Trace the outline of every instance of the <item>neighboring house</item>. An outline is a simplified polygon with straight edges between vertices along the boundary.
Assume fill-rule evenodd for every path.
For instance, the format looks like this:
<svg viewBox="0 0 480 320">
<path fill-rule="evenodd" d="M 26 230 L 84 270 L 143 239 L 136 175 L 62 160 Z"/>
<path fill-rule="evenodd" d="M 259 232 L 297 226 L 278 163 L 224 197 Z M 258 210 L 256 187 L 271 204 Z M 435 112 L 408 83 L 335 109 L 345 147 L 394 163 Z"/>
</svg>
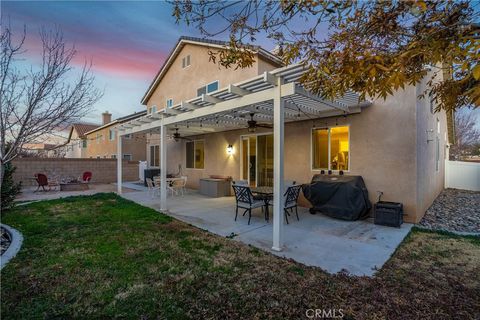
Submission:
<svg viewBox="0 0 480 320">
<path fill-rule="evenodd" d="M 352 92 L 332 101 L 324 99 L 305 90 L 297 81 L 305 71 L 301 64 L 282 67 L 281 61 L 272 54 L 260 48 L 255 49 L 255 62 L 252 67 L 244 69 L 225 69 L 209 62 L 208 51 L 225 47 L 224 42 L 182 37 L 151 84 L 142 100 L 149 114 L 134 121 L 126 122 L 120 126 L 120 134 L 145 133 L 150 135 L 147 147 L 149 165 L 166 168 L 165 173 L 177 173 L 180 165 L 183 174 L 188 176 L 188 187 L 198 188 L 200 178 L 219 175 L 248 180 L 251 185 L 274 185 L 275 192 L 280 192 L 281 162 L 284 179 L 307 183 L 322 170 L 343 171 L 348 175 L 361 175 L 364 179 L 372 202 L 377 201 L 377 191 L 383 192 L 383 200 L 404 203 L 406 221 L 418 222 L 444 186 L 444 159 L 448 158 L 447 116 L 445 112 L 435 113 L 431 102 L 417 97 L 426 87 L 426 81 L 399 91 L 385 100 L 359 101 L 358 95 Z M 166 146 L 166 163 L 161 163 L 162 145 Z M 274 240 L 281 230 L 274 225 Z M 280 205 L 274 203 L 274 210 L 281 210 Z M 163 136 L 152 132 L 166 132 Z"/>
<path fill-rule="evenodd" d="M 146 115 L 147 111 L 141 111 L 111 121 L 111 114 L 107 112 L 102 113 L 102 125 L 86 132 L 84 136 L 86 143 L 85 152 L 82 157 L 85 158 L 117 158 L 117 139 L 116 126 L 125 122 L 134 120 L 138 118 Z M 123 140 L 123 147 L 122 158 L 126 160 L 142 161 L 146 161 L 146 139 L 144 133 L 125 136 Z"/>
<path fill-rule="evenodd" d="M 60 145 L 55 144 L 43 143 L 27 143 L 29 144 L 24 144 L 22 148 L 21 157 L 30 157 L 53 158 L 61 158 L 65 157 L 65 146 L 60 144 Z"/>
<path fill-rule="evenodd" d="M 64 147 L 65 151 L 65 158 L 86 158 L 88 142 L 86 138 L 85 133 L 99 127 L 100 126 L 96 124 L 82 123 L 75 123 L 71 125 L 69 135 L 68 134 L 67 142 Z"/>
</svg>

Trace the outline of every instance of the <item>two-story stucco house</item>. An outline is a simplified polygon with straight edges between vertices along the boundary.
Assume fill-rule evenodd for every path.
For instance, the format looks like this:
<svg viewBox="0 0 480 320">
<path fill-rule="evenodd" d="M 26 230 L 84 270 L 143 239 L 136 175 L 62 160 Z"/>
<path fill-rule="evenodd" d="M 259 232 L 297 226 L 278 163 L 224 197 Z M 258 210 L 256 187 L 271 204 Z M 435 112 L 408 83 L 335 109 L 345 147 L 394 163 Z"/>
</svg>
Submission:
<svg viewBox="0 0 480 320">
<path fill-rule="evenodd" d="M 359 101 L 356 93 L 352 92 L 335 100 L 326 100 L 307 91 L 298 81 L 304 70 L 303 64 L 283 66 L 281 60 L 271 53 L 261 48 L 255 48 L 255 63 L 247 69 L 225 69 L 209 61 L 209 51 L 225 47 L 225 42 L 181 37 L 141 100 L 149 114 L 134 121 L 126 122 L 118 128 L 120 136 L 136 133 L 148 133 L 147 158 L 150 166 L 160 166 L 163 174 L 178 173 L 178 167 L 188 178 L 188 188 L 198 188 L 200 179 L 212 175 L 225 175 L 237 179 L 248 180 L 251 186 L 274 185 L 274 248 L 281 246 L 282 202 L 283 180 L 291 180 L 307 184 L 321 170 L 343 171 L 348 175 L 359 175 L 363 177 L 372 202 L 376 202 L 378 190 L 383 192 L 383 199 L 404 203 L 405 221 L 418 222 L 444 186 L 444 160 L 448 152 L 447 117 L 446 112 L 435 113 L 430 101 L 417 98 L 426 87 L 425 82 L 400 90 L 385 100 Z M 163 209 L 167 208 L 165 193 L 160 200 Z"/>
<path fill-rule="evenodd" d="M 118 118 L 112 121 L 112 115 L 106 111 L 107 112 L 102 113 L 102 125 L 85 132 L 83 142 L 84 150 L 83 158 L 117 158 L 117 136 L 115 126 L 124 122 L 134 120 L 147 114 L 146 111 L 142 111 Z M 133 161 L 146 161 L 146 141 L 145 134 L 140 133 L 125 136 L 123 146 L 122 159 Z"/>
</svg>

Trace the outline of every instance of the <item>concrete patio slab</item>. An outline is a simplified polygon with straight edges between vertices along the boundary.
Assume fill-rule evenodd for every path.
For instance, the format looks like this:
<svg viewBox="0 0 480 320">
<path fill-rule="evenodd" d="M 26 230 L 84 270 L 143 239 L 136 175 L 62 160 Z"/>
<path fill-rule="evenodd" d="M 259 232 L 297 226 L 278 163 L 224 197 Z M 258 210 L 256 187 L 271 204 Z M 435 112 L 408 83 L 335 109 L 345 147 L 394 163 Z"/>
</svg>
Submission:
<svg viewBox="0 0 480 320">
<path fill-rule="evenodd" d="M 279 256 L 293 259 L 306 265 L 319 267 L 330 273 L 344 271 L 354 275 L 364 276 L 372 276 L 390 257 L 411 229 L 412 224 L 403 224 L 401 228 L 393 228 L 375 225 L 371 219 L 360 221 L 346 221 L 334 219 L 320 214 L 311 215 L 306 208 L 299 208 L 300 222 L 293 216 L 289 218 L 290 224 L 284 227 L 284 249 L 280 252 L 271 250 L 273 233 L 271 220 L 268 224 L 264 219 L 260 209 L 254 211 L 250 225 L 247 225 L 248 217 L 240 217 L 234 222 L 235 208 L 235 201 L 234 197 L 210 198 L 201 195 L 190 189 L 187 195 L 167 198 L 169 215 L 197 227 L 222 236 L 229 236 L 234 235 L 234 239 L 267 251 Z M 122 195 L 126 198 L 159 211 L 161 200 L 157 197 L 153 198 L 145 192 L 130 192 Z"/>
</svg>

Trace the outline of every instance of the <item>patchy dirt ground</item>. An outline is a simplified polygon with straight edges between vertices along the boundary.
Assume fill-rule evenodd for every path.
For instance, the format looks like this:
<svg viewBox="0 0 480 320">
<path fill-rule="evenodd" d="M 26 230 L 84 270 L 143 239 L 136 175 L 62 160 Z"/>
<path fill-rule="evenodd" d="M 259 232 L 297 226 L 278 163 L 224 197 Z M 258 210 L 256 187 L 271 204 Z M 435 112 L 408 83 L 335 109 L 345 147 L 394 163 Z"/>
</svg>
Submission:
<svg viewBox="0 0 480 320">
<path fill-rule="evenodd" d="M 480 192 L 455 189 L 446 189 L 439 195 L 432 205 L 427 211 L 424 217 L 419 224 L 424 227 L 435 230 L 441 230 L 458 232 L 475 233 L 480 234 Z"/>
<path fill-rule="evenodd" d="M 354 277 L 344 274 L 330 275 L 318 269 L 280 258 L 232 240 L 213 235 L 111 194 L 99 194 L 87 197 L 78 197 L 33 203 L 7 213 L 3 218 L 5 222 L 21 231 L 25 238 L 24 245 L 18 255 L 2 270 L 1 301 L 2 316 L 6 319 L 60 318 L 207 319 L 306 319 L 306 313 L 316 309 L 331 315 L 341 313 L 347 319 L 480 319 L 480 238 L 414 230 L 374 278 Z"/>
</svg>

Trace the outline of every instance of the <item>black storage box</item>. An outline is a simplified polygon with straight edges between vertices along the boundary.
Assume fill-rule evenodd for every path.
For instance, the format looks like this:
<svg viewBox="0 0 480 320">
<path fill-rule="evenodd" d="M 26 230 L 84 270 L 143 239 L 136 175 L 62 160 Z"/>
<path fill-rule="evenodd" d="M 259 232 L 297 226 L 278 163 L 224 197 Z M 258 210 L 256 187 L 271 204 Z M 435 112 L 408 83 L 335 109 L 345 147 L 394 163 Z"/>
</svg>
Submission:
<svg viewBox="0 0 480 320">
<path fill-rule="evenodd" d="M 153 177 L 156 176 L 160 175 L 160 169 L 155 168 L 151 168 L 149 169 L 144 169 L 144 186 L 147 186 L 146 179 L 147 178 L 149 178 L 153 180 Z"/>
<path fill-rule="evenodd" d="M 383 201 L 380 201 L 374 204 L 374 224 L 381 225 L 400 228 L 400 227 L 403 222 L 403 204 L 399 203 Z"/>
</svg>

